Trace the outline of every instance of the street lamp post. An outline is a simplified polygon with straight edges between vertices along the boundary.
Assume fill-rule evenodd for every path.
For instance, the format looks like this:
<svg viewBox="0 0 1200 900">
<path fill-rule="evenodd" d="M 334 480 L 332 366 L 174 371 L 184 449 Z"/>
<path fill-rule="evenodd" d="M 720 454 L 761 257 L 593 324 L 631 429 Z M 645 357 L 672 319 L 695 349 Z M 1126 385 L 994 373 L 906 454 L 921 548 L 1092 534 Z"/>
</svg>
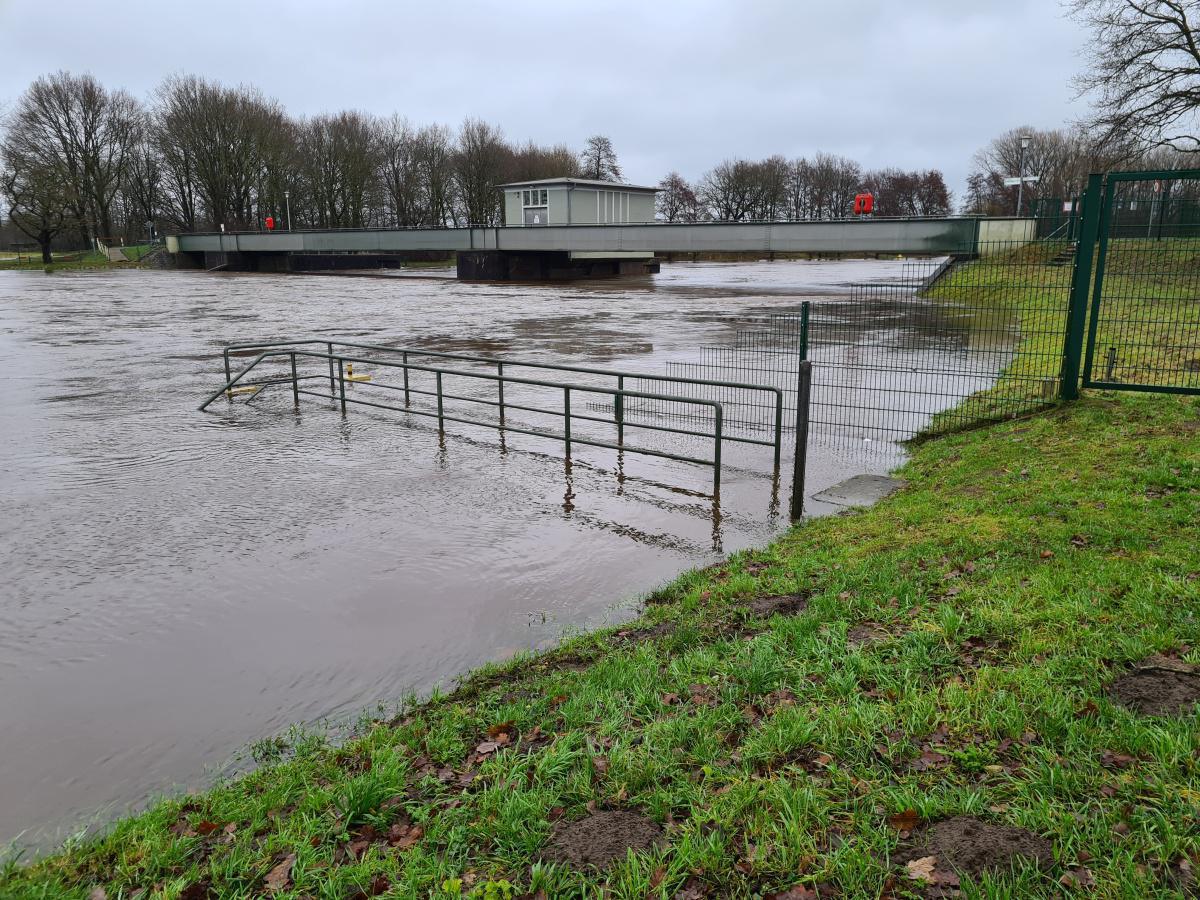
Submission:
<svg viewBox="0 0 1200 900">
<path fill-rule="evenodd" d="M 290 211 L 290 190 L 284 190 L 285 201 L 287 225 L 289 233 L 292 229 L 292 223 Z"/>
<path fill-rule="evenodd" d="M 1016 216 L 1020 218 L 1023 199 L 1024 175 L 1024 163 L 1025 153 L 1031 142 L 1030 136 L 1023 134 L 1020 138 L 1020 149 L 1018 171 L 1018 196 L 1017 201 Z"/>
</svg>

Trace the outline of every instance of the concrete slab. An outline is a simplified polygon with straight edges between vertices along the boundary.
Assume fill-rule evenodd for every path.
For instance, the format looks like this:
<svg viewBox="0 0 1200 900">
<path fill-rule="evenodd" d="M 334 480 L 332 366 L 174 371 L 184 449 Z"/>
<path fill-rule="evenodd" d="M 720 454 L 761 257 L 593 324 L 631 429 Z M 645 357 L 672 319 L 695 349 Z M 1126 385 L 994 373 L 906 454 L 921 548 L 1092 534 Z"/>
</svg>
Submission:
<svg viewBox="0 0 1200 900">
<path fill-rule="evenodd" d="M 850 507 L 870 506 L 905 486 L 906 482 L 902 480 L 880 475 L 856 475 L 812 496 L 812 500 Z"/>
</svg>

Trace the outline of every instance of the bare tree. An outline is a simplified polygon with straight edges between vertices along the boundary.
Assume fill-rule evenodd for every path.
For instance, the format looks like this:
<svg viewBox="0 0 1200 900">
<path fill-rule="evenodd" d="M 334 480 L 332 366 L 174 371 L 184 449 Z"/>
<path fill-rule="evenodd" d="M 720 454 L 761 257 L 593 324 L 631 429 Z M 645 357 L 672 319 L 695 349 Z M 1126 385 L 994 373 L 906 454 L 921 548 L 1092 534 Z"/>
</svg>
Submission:
<svg viewBox="0 0 1200 900">
<path fill-rule="evenodd" d="M 1121 143 L 1130 137 L 1143 146 L 1168 146 L 1182 151 L 1200 151 L 1200 129 L 1196 114 L 1200 104 L 1200 48 L 1197 41 L 1197 30 L 1200 26 L 1200 2 L 1196 0 L 1070 0 L 1071 13 L 1089 25 L 1093 33 L 1092 56 L 1088 71 L 1075 81 L 1081 95 L 1090 94 L 1095 98 L 1095 112 L 1089 124 L 1105 144 Z"/>
<path fill-rule="evenodd" d="M 237 228 L 254 227 L 265 210 L 280 210 L 284 204 L 283 190 L 288 190 L 288 172 L 293 164 L 294 128 L 279 104 L 250 87 L 230 88 L 191 76 L 170 78 L 160 90 L 154 112 L 156 144 L 162 153 L 175 217 Z"/>
<path fill-rule="evenodd" d="M 510 181 L 526 181 L 566 177 L 580 177 L 581 172 L 578 158 L 566 145 L 562 144 L 547 147 L 541 146 L 529 141 L 525 145 L 515 148 L 511 162 L 511 168 L 506 177 Z"/>
<path fill-rule="evenodd" d="M 46 168 L 34 162 L 15 158 L 5 149 L 4 153 L 6 168 L 0 175 L 0 192 L 8 204 L 10 221 L 21 231 L 38 244 L 43 263 L 49 265 L 52 261 L 52 242 L 68 223 L 69 200 L 61 173 L 53 168 Z"/>
<path fill-rule="evenodd" d="M 425 224 L 442 228 L 448 224 L 457 224 L 454 198 L 456 177 L 455 172 L 456 161 L 453 136 L 450 129 L 443 125 L 430 125 L 421 129 L 417 134 L 418 150 L 426 200 Z"/>
<path fill-rule="evenodd" d="M 656 196 L 656 210 L 658 218 L 668 223 L 692 221 L 688 218 L 700 205 L 694 190 L 678 172 L 673 171 L 662 179 L 659 185 L 661 189 Z"/>
<path fill-rule="evenodd" d="M 1004 132 L 975 154 L 968 180 L 968 188 L 963 211 L 987 215 L 1015 215 L 1018 195 L 1017 187 L 1004 185 L 1004 178 L 1017 176 L 1019 171 L 1038 180 L 1026 183 L 1023 193 L 1026 204 L 1021 213 L 1028 212 L 1037 200 L 1048 198 L 1071 198 L 1081 190 L 1089 172 L 1106 170 L 1120 158 L 1128 156 L 1128 149 L 1099 144 L 1082 130 L 1044 130 L 1022 127 Z M 1022 137 L 1028 138 L 1028 147 L 1022 150 Z"/>
<path fill-rule="evenodd" d="M 714 219 L 721 221 L 742 221 L 750 217 L 760 199 L 761 187 L 755 163 L 747 160 L 725 160 L 703 176 L 699 184 L 699 194 Z"/>
<path fill-rule="evenodd" d="M 481 120 L 469 118 L 464 122 L 459 135 L 455 156 L 455 179 L 461 211 L 466 224 L 494 225 L 501 221 L 501 197 L 499 186 L 504 180 L 505 173 L 511 170 L 512 149 L 505 143 L 500 129 Z"/>
<path fill-rule="evenodd" d="M 373 214 L 378 205 L 379 173 L 385 157 L 378 123 L 368 115 L 353 110 L 332 115 L 318 116 L 301 125 L 298 159 L 303 181 L 307 212 L 316 228 L 361 228 L 371 223 Z"/>
<path fill-rule="evenodd" d="M 149 139 L 145 135 L 131 154 L 121 192 L 121 198 L 125 219 L 125 237 L 132 238 L 143 233 L 147 223 L 156 225 L 159 221 L 164 199 L 163 172 L 163 160 Z"/>
<path fill-rule="evenodd" d="M 951 209 L 951 198 L 941 173 L 937 170 L 911 171 L 890 168 L 866 173 L 862 178 L 861 187 L 874 195 L 874 214 L 881 216 L 947 216 Z"/>
<path fill-rule="evenodd" d="M 623 177 L 612 142 L 607 136 L 594 135 L 588 139 L 584 149 L 580 155 L 580 165 L 582 177 L 597 180 L 619 182 Z"/>
<path fill-rule="evenodd" d="M 143 119 L 138 103 L 123 91 L 108 91 L 90 75 L 76 76 L 62 71 L 37 79 L 20 98 L 7 121 L 7 142 L 14 157 L 45 172 L 54 171 L 62 178 L 72 219 L 85 227 L 91 239 L 113 233 L 113 206 L 132 154 L 141 139 Z"/>
</svg>

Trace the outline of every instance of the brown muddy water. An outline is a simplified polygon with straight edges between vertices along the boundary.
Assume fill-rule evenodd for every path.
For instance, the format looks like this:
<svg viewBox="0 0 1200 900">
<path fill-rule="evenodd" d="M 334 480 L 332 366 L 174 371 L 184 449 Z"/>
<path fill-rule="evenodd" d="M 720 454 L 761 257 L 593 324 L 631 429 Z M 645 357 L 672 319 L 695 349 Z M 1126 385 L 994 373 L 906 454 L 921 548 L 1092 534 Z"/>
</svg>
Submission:
<svg viewBox="0 0 1200 900">
<path fill-rule="evenodd" d="M 247 744 L 293 724 L 333 720 L 445 683 L 479 663 L 550 644 L 566 631 L 618 622 L 635 614 L 638 598 L 683 570 L 768 540 L 784 527 L 766 449 L 729 450 L 718 517 L 706 497 L 711 470 L 627 454 L 619 474 L 612 451 L 578 449 L 569 469 L 557 442 L 511 435 L 500 453 L 496 431 L 450 425 L 442 442 L 428 420 L 353 408 L 345 416 L 329 403 L 306 397 L 296 412 L 288 390 L 276 387 L 249 404 L 219 401 L 205 414 L 195 408 L 220 382 L 219 348 L 227 342 L 313 335 L 661 372 L 668 361 L 689 361 L 700 344 L 721 344 L 751 317 L 795 310 L 802 299 L 845 296 L 849 282 L 898 279 L 901 262 L 674 264 L 654 278 L 551 286 L 464 284 L 447 277 L 259 276 L 147 271 L 0 274 L 0 362 L 6 375 L 0 422 L 0 840 L 45 848 L 77 830 L 136 808 L 158 793 L 203 786 Z M 810 493 L 857 473 L 887 471 L 898 457 L 816 448 L 810 467 Z"/>
</svg>

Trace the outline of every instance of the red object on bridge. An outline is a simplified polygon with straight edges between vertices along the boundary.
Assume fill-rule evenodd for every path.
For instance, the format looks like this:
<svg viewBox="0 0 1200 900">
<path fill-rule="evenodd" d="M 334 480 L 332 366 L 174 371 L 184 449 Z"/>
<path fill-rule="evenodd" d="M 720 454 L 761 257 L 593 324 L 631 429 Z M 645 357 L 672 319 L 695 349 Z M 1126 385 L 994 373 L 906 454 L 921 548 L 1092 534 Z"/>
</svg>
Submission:
<svg viewBox="0 0 1200 900">
<path fill-rule="evenodd" d="M 868 193 L 855 194 L 853 211 L 855 215 L 869 215 L 873 212 L 874 199 L 872 194 Z"/>
<path fill-rule="evenodd" d="M 265 226 L 268 231 L 273 231 L 275 224 L 275 219 L 271 216 L 267 216 L 265 220 Z"/>
</svg>

